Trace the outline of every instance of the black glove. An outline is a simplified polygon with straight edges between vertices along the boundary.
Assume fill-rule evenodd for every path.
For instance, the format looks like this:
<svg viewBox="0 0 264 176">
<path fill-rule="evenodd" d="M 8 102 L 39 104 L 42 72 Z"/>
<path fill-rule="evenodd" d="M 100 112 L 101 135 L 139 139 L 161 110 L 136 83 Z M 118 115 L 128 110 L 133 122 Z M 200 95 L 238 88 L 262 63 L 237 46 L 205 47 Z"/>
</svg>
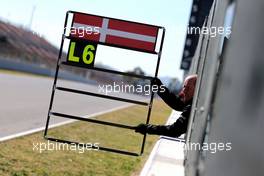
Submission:
<svg viewBox="0 0 264 176">
<path fill-rule="evenodd" d="M 162 85 L 163 85 L 160 79 L 158 78 L 153 78 L 151 81 L 152 87 L 153 85 L 152 89 L 154 92 L 159 94 L 161 90 Z"/>
<path fill-rule="evenodd" d="M 162 83 L 160 79 L 155 77 L 151 80 L 152 85 L 157 85 L 158 86 L 162 85 Z"/>
<path fill-rule="evenodd" d="M 135 132 L 143 134 L 146 134 L 147 132 L 148 125 L 146 124 L 139 124 L 139 125 L 135 127 Z"/>
</svg>

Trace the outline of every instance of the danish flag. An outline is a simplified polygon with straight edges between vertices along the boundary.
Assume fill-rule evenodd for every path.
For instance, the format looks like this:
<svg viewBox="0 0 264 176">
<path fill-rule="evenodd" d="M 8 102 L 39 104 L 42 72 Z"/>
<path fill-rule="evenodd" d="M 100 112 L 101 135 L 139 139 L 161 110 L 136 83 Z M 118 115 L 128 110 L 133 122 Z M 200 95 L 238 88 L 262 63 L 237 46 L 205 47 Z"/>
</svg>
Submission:
<svg viewBox="0 0 264 176">
<path fill-rule="evenodd" d="M 93 31 L 90 33 L 83 33 L 82 38 L 76 31 L 73 35 L 71 32 L 71 36 L 77 38 L 81 38 L 92 41 L 100 43 L 104 43 L 107 45 L 121 47 L 130 49 L 147 51 L 151 52 L 155 52 L 156 43 L 158 34 L 159 28 L 158 26 L 149 25 L 140 23 L 133 22 L 98 16 L 79 13 L 75 13 L 73 18 L 73 22 L 72 27 L 77 29 L 98 28 L 99 32 Z M 79 31 L 80 34 L 80 30 Z"/>
</svg>

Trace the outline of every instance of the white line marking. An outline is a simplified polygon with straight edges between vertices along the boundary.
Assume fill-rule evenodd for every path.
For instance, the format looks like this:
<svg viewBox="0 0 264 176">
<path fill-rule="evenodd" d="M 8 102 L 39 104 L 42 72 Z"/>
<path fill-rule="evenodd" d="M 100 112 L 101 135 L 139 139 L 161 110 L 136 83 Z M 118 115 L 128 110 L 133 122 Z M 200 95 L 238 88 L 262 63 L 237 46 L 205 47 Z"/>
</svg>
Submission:
<svg viewBox="0 0 264 176">
<path fill-rule="evenodd" d="M 23 132 L 18 133 L 11 135 L 10 135 L 0 138 L 0 142 L 1 142 L 12 139 L 23 136 L 27 135 L 41 131 L 43 131 L 45 129 L 45 125 L 44 127 L 37 128 Z M 132 104 L 128 104 L 126 105 L 120 106 L 118 107 L 103 111 L 96 113 L 94 113 L 89 115 L 85 115 L 82 117 L 86 118 L 90 118 L 104 114 L 108 113 L 122 109 L 132 106 L 133 106 Z M 49 125 L 49 129 L 64 125 L 74 122 L 79 121 L 77 120 L 68 120 L 63 122 L 62 122 L 51 125 Z"/>
</svg>

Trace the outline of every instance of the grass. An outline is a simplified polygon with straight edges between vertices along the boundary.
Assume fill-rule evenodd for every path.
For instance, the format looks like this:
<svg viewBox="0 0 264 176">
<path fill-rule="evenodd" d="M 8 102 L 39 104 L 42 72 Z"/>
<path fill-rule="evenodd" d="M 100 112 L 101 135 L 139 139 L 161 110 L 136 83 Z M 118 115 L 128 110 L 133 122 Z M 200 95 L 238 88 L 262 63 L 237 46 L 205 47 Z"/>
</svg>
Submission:
<svg viewBox="0 0 264 176">
<path fill-rule="evenodd" d="M 29 175 L 54 176 L 76 175 L 83 176 L 117 176 L 138 175 L 152 148 L 158 137 L 156 136 L 148 136 L 144 154 L 140 157 L 128 156 L 112 153 L 100 151 L 86 151 L 82 153 L 75 151 L 55 151 L 44 151 L 41 153 L 37 150 L 33 150 L 33 144 L 48 142 L 42 138 L 44 133 L 41 132 L 0 143 L 0 176 L 25 176 Z M 49 130 L 49 136 L 54 136 L 67 139 L 77 140 L 86 143 L 90 142 L 93 143 L 98 142 L 100 146 L 105 146 L 132 151 L 139 152 L 142 135 L 136 134 L 131 130 L 122 129 L 118 128 L 96 125 L 90 123 L 80 122 L 75 122 L 70 124 L 59 127 Z M 96 117 L 98 119 L 131 125 L 135 125 L 144 121 L 145 118 L 142 114 L 146 113 L 146 108 L 139 106 L 133 106 L 124 109 Z M 151 123 L 160 124 L 164 124 L 170 113 L 170 108 L 161 101 L 157 100 L 153 103 Z"/>
</svg>

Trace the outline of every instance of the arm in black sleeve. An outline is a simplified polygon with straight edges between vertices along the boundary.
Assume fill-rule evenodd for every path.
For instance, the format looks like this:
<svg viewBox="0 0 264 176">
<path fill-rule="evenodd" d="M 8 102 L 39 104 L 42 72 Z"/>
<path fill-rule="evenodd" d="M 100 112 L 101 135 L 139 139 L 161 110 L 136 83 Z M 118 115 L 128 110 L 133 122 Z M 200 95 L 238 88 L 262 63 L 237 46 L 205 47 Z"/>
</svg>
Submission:
<svg viewBox="0 0 264 176">
<path fill-rule="evenodd" d="M 181 101 L 180 97 L 174 94 L 166 87 L 160 82 L 161 83 L 157 86 L 159 86 L 158 95 L 162 98 L 165 103 L 173 109 L 177 111 L 182 111 L 184 107 L 184 105 L 183 101 Z M 162 86 L 163 88 L 160 87 Z"/>
<path fill-rule="evenodd" d="M 176 122 L 171 125 L 151 125 L 147 127 L 146 133 L 150 134 L 161 135 L 172 137 L 178 137 L 186 132 L 188 123 L 185 117 L 179 117 Z"/>
<path fill-rule="evenodd" d="M 178 111 L 182 111 L 184 107 L 184 103 L 180 100 L 179 96 L 177 96 L 169 91 L 169 89 L 164 85 L 162 83 L 158 78 L 154 78 L 152 81 L 152 86 L 154 86 L 154 85 L 158 87 L 158 92 L 157 92 L 160 97 L 162 98 L 165 103 L 173 109 Z"/>
<path fill-rule="evenodd" d="M 191 108 L 192 107 L 188 106 L 184 108 L 183 112 L 179 118 L 171 125 L 148 125 L 146 129 L 146 133 L 151 134 L 162 135 L 172 137 L 178 137 L 183 134 L 186 133 L 188 124 L 188 120 L 190 113 Z"/>
</svg>

